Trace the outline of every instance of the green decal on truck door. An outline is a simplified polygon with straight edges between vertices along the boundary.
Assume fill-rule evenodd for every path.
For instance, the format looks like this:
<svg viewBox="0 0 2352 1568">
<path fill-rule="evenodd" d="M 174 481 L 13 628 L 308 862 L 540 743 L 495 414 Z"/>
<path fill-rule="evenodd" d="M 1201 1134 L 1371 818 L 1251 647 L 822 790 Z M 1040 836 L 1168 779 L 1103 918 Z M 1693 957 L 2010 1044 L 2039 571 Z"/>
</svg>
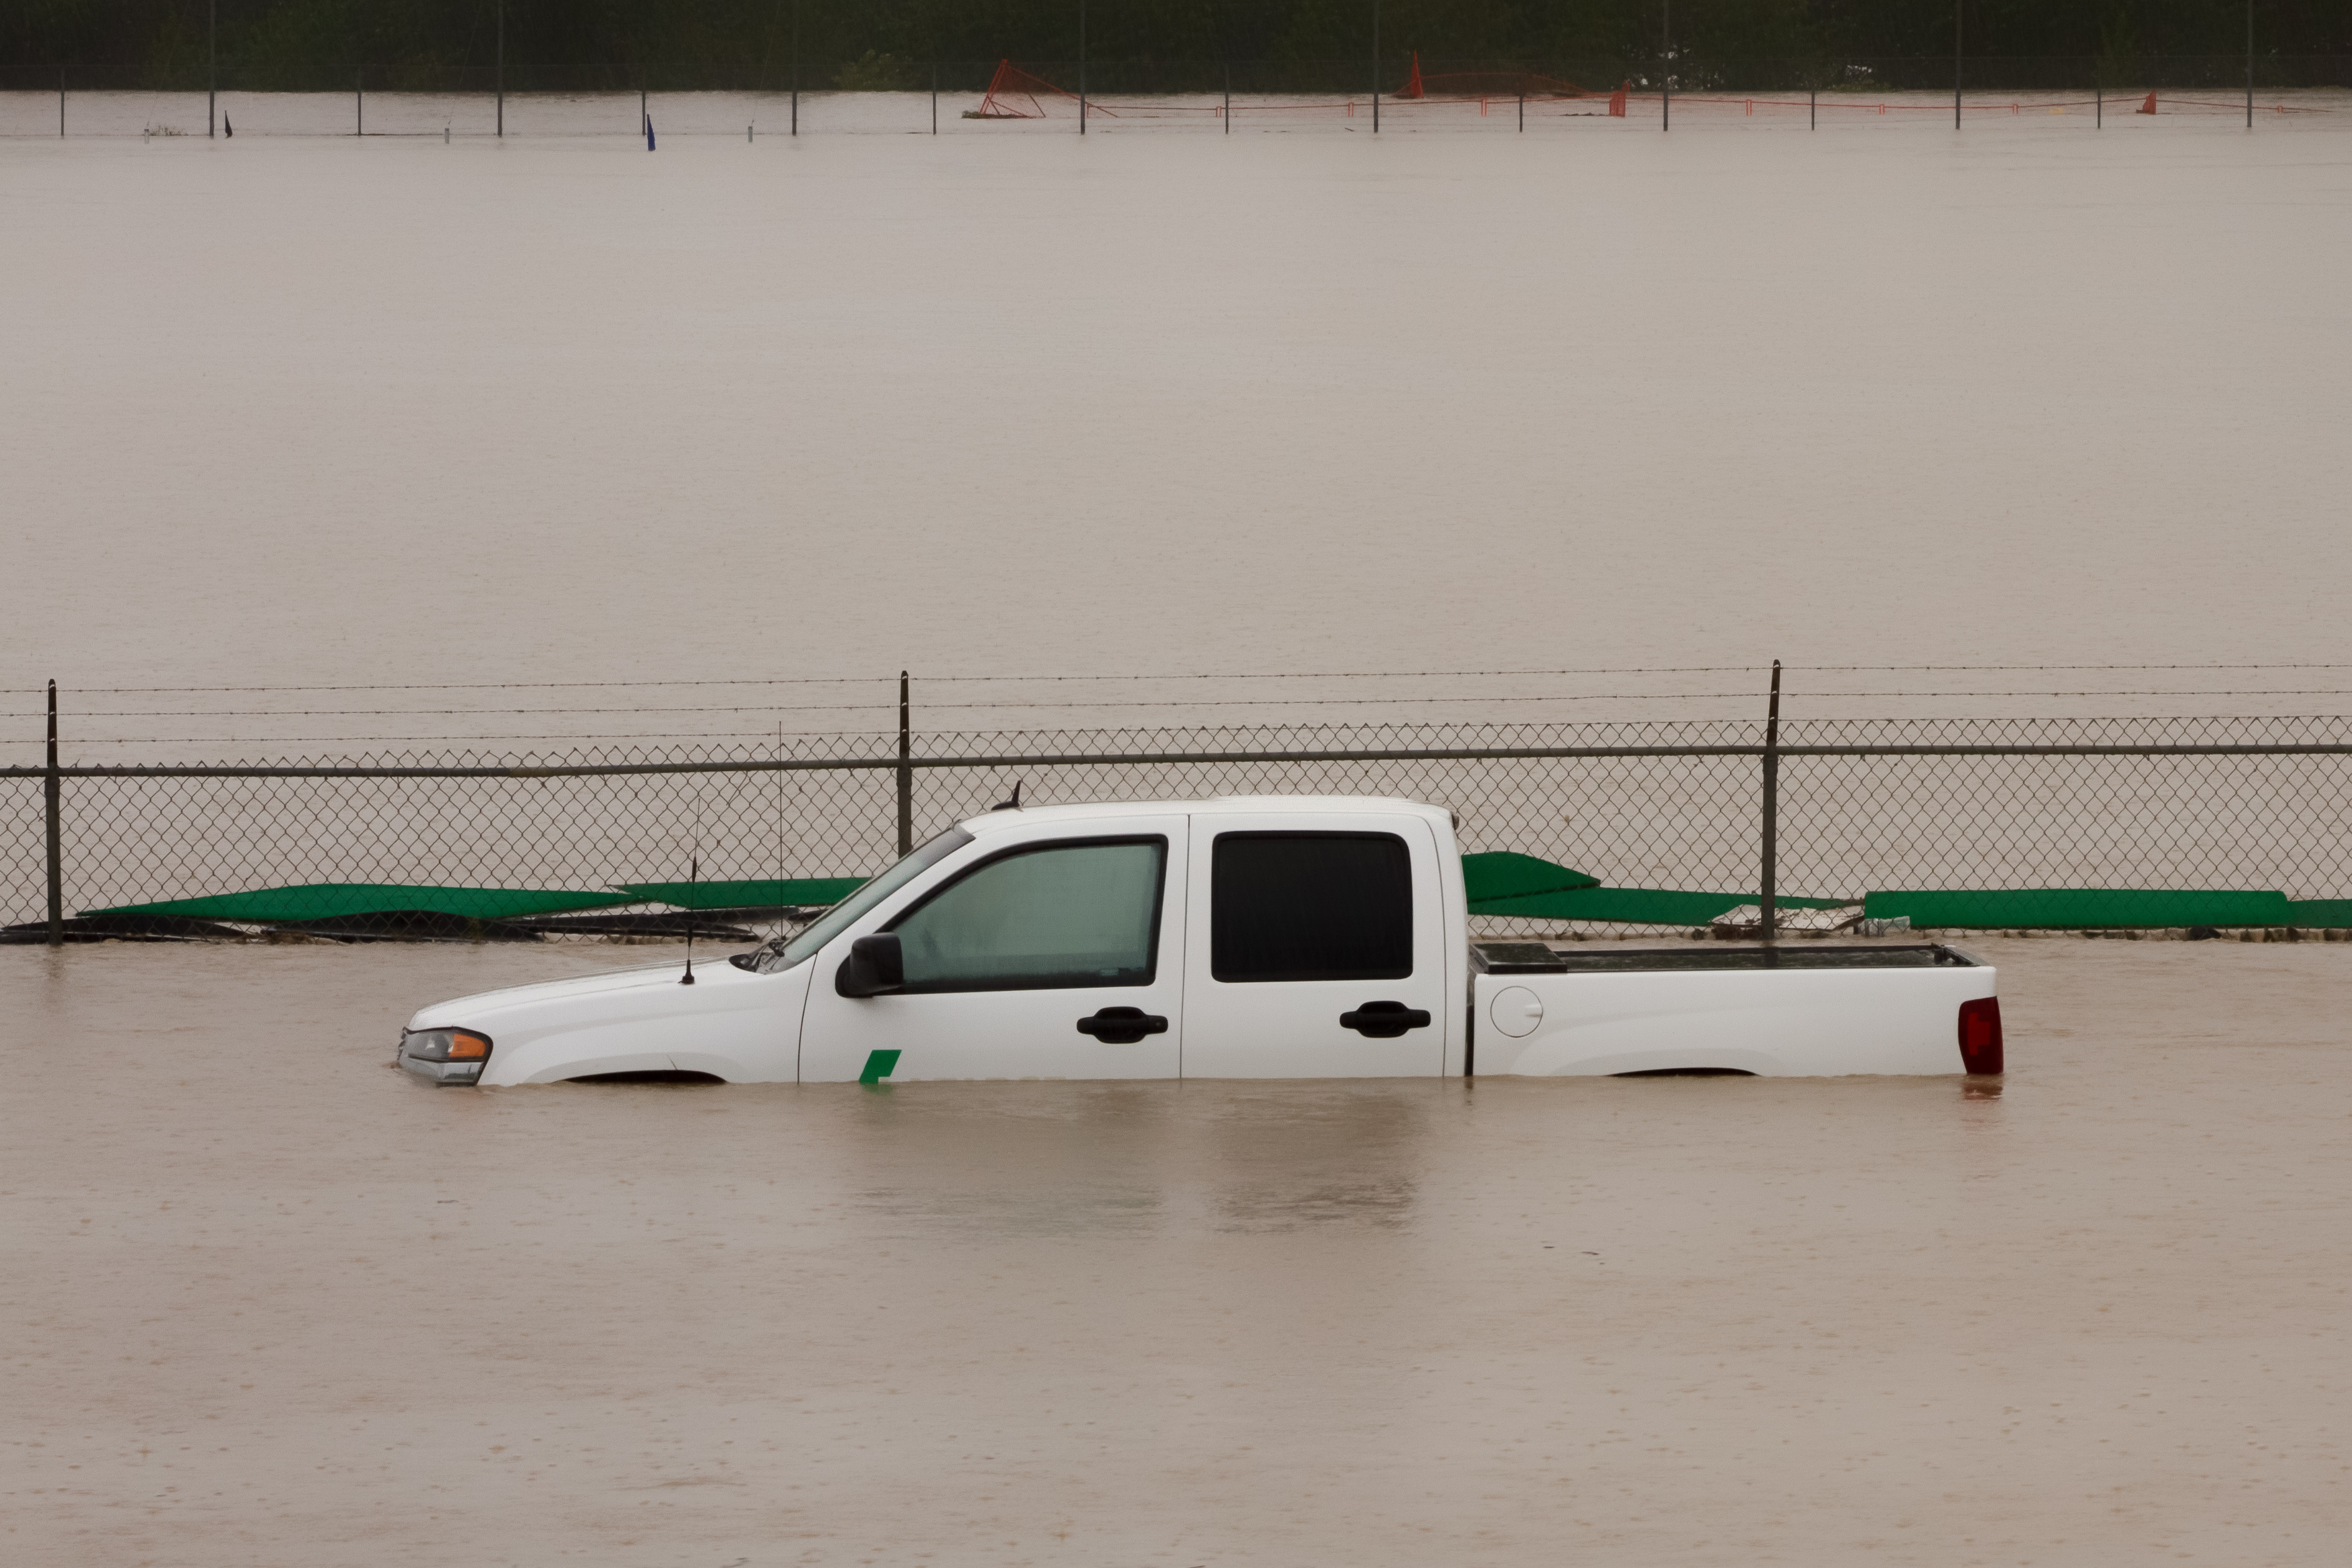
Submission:
<svg viewBox="0 0 2352 1568">
<path fill-rule="evenodd" d="M 901 1054 L 899 1050 L 875 1050 L 870 1052 L 858 1081 L 862 1085 L 877 1085 L 894 1071 Z"/>
</svg>

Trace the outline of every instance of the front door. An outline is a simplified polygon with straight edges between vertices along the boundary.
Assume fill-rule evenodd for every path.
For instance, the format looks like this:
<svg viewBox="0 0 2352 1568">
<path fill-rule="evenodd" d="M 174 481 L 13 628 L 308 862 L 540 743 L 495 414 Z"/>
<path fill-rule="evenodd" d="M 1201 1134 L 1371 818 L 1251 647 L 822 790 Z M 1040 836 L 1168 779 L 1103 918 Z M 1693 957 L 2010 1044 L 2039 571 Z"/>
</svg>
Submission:
<svg viewBox="0 0 2352 1568">
<path fill-rule="evenodd" d="M 1182 1072 L 1186 1078 L 1411 1076 L 1440 1074 L 1444 1059 L 1444 936 L 1434 835 L 1421 818 L 1350 812 L 1322 815 L 1286 812 L 1261 817 L 1204 813 L 1193 819 Z"/>
<path fill-rule="evenodd" d="M 815 958 L 803 1035 L 802 1081 L 1053 1078 L 1069 1079 L 1171 1078 L 1178 1073 L 1181 1018 L 1187 819 L 1174 816 L 1121 820 L 1117 836 L 1052 835 L 1007 842 L 992 834 L 989 852 L 880 924 L 900 938 L 906 982 L 904 991 L 857 999 L 838 995 L 835 977 L 856 931 L 845 932 Z"/>
</svg>

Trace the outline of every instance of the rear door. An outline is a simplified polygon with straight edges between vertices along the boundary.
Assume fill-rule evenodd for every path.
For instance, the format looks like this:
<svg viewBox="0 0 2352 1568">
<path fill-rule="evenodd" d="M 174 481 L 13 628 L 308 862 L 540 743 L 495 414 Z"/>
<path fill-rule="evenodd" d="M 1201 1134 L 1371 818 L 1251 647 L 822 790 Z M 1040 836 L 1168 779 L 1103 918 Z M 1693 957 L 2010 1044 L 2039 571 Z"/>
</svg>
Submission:
<svg viewBox="0 0 2352 1568">
<path fill-rule="evenodd" d="M 989 835 L 975 861 L 900 907 L 844 930 L 815 959 L 803 1036 L 802 1081 L 1047 1078 L 1074 1079 L 1166 1078 L 1177 1076 L 1181 1023 L 1187 818 L 1173 815 L 1119 819 L 1114 834 L 1047 831 Z M 835 990 L 835 975 L 856 936 L 876 930 L 895 931 L 902 940 L 907 986 L 901 993 L 846 998 Z"/>
<path fill-rule="evenodd" d="M 1444 937 L 1435 841 L 1427 823 L 1417 817 L 1360 812 L 1195 815 L 1192 824 L 1181 1071 L 1187 1078 L 1405 1076 L 1437 1075 L 1444 1070 Z"/>
</svg>

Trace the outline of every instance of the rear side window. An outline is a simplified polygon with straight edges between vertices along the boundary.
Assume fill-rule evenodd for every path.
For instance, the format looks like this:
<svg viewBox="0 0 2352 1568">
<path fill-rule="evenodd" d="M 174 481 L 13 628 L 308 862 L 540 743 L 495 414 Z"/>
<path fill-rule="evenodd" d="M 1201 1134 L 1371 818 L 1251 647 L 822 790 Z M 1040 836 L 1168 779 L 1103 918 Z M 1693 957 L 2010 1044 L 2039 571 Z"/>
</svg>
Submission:
<svg viewBox="0 0 2352 1568">
<path fill-rule="evenodd" d="M 1407 977 L 1412 971 L 1412 894 L 1410 858 L 1405 841 L 1391 833 L 1224 833 L 1215 840 L 1212 865 L 1212 976 L 1219 982 L 1360 981 Z"/>
</svg>

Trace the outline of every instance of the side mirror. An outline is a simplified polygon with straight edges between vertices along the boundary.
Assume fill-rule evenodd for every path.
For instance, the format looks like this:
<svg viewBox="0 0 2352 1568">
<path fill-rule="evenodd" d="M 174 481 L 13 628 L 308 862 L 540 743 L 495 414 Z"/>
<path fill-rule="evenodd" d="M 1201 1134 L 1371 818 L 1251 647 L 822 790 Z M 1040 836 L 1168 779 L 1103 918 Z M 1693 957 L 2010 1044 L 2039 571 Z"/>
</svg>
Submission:
<svg viewBox="0 0 2352 1568">
<path fill-rule="evenodd" d="M 884 933 L 855 938 L 848 955 L 836 971 L 835 988 L 839 996 L 864 998 L 900 989 L 905 982 L 900 938 L 895 934 Z"/>
</svg>

